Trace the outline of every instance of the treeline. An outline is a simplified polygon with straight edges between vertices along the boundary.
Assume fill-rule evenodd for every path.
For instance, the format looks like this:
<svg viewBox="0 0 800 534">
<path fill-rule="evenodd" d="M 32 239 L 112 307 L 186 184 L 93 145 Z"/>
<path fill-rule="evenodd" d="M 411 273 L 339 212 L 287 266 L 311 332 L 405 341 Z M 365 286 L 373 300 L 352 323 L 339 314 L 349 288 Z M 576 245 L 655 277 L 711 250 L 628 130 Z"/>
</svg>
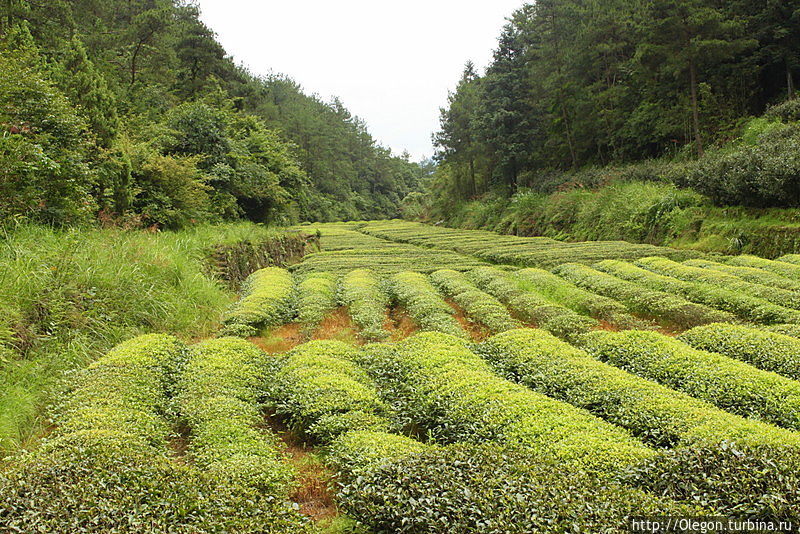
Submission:
<svg viewBox="0 0 800 534">
<path fill-rule="evenodd" d="M 754 121 L 772 105 L 795 98 L 795 81 L 800 70 L 800 1 L 756 2 L 745 0 L 538 0 L 516 11 L 502 32 L 492 62 L 482 76 L 469 64 L 441 116 L 441 130 L 435 137 L 440 167 L 431 187 L 432 200 L 445 215 L 458 203 L 493 190 L 508 195 L 526 189 L 547 193 L 577 181 L 581 185 L 596 185 L 609 179 L 585 169 L 620 165 L 658 158 L 680 163 L 676 166 L 654 165 L 626 171 L 637 179 L 663 179 L 699 189 L 720 204 L 747 204 L 755 206 L 797 206 L 800 165 L 779 169 L 786 152 L 800 147 L 800 127 L 792 123 L 800 116 L 797 105 Z M 766 167 L 771 175 L 761 179 L 754 170 Z"/>
<path fill-rule="evenodd" d="M 352 116 L 338 100 L 329 103 L 305 94 L 300 86 L 285 76 L 257 77 L 235 64 L 216 39 L 214 33 L 200 21 L 198 7 L 188 0 L 7 0 L 0 5 L 0 219 L 72 224 L 95 220 L 135 226 L 179 227 L 196 222 L 236 219 L 277 222 L 395 217 L 402 197 L 417 188 L 424 171 L 406 155 L 399 157 L 377 144 L 362 121 Z"/>
</svg>

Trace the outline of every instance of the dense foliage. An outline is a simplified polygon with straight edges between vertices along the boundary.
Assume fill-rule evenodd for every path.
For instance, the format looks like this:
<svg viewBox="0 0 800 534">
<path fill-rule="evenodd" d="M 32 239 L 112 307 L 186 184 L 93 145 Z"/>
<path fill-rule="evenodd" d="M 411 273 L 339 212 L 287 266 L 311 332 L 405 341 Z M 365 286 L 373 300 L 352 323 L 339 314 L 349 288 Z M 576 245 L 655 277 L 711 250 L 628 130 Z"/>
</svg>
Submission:
<svg viewBox="0 0 800 534">
<path fill-rule="evenodd" d="M 69 224 L 88 221 L 97 216 L 130 224 L 177 228 L 201 220 L 246 218 L 257 221 L 323 220 L 397 215 L 401 198 L 416 188 L 423 173 L 422 167 L 378 145 L 359 118 L 353 117 L 337 99 L 329 103 L 303 93 L 300 86 L 285 76 L 256 77 L 234 63 L 199 17 L 197 5 L 186 0 L 92 0 L 40 2 L 14 1 L 0 4 L 0 163 L 0 220 L 19 218 Z"/>
</svg>

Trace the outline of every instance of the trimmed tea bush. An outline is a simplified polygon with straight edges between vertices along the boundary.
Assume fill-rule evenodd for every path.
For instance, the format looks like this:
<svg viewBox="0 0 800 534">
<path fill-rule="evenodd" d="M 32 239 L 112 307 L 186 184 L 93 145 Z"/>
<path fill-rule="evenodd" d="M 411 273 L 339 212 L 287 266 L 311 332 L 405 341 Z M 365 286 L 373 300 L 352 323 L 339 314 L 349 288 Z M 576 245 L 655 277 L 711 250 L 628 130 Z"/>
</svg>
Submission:
<svg viewBox="0 0 800 534">
<path fill-rule="evenodd" d="M 453 300 L 456 304 L 462 308 L 471 319 L 484 325 L 493 332 L 500 332 L 519 327 L 519 323 L 513 319 L 504 305 L 495 298 L 479 289 L 473 284 L 468 279 L 464 274 L 456 271 L 443 269 L 431 274 L 431 280 L 436 287 Z"/>
<path fill-rule="evenodd" d="M 477 533 L 506 534 L 513 533 L 616 532 L 626 529 L 629 515 L 694 514 L 700 512 L 696 507 L 680 506 L 664 499 L 658 499 L 639 491 L 603 481 L 592 475 L 566 467 L 557 461 L 491 444 L 480 445 L 458 445 L 426 449 L 416 454 L 402 454 L 363 473 L 343 486 L 340 497 L 348 514 L 359 519 L 374 532 L 413 533 Z"/>
<path fill-rule="evenodd" d="M 618 333 L 597 332 L 586 335 L 586 350 L 595 357 L 648 379 L 656 381 L 712 403 L 725 410 L 747 417 L 755 417 L 787 428 L 800 429 L 800 383 L 771 372 L 761 370 L 746 363 L 713 353 L 697 350 L 675 339 L 652 332 L 630 331 Z"/>
<path fill-rule="evenodd" d="M 682 328 L 717 322 L 734 322 L 735 318 L 732 314 L 714 309 L 704 305 L 695 303 L 663 291 L 653 290 L 580 264 L 564 264 L 555 269 L 554 272 L 581 287 L 622 302 L 633 312 L 656 318 Z"/>
<path fill-rule="evenodd" d="M 536 292 L 575 311 L 613 324 L 623 328 L 646 327 L 646 322 L 631 315 L 625 305 L 611 298 L 588 291 L 546 270 L 529 268 L 520 270 L 515 273 L 522 282 L 522 287 Z"/>
<path fill-rule="evenodd" d="M 393 275 L 390 280 L 390 284 L 392 296 L 398 303 L 406 309 L 419 329 L 423 331 L 437 331 L 460 337 L 466 337 L 466 334 L 454 316 L 454 309 L 446 303 L 439 293 L 426 276 L 420 273 L 406 271 Z"/>
<path fill-rule="evenodd" d="M 285 269 L 274 267 L 257 270 L 244 281 L 241 299 L 233 305 L 225 315 L 223 335 L 233 335 L 243 337 L 253 336 L 262 328 L 279 325 L 289 321 L 294 313 L 295 294 L 294 285 L 291 274 Z"/>
<path fill-rule="evenodd" d="M 549 396 L 588 410 L 602 418 L 627 429 L 644 441 L 658 447 L 672 447 L 680 445 L 718 443 L 723 440 L 754 445 L 792 445 L 800 450 L 800 434 L 728 413 L 686 394 L 660 385 L 593 358 L 588 354 L 542 331 L 522 329 L 495 335 L 478 347 L 479 353 L 488 359 L 501 375 Z"/>
<path fill-rule="evenodd" d="M 682 334 L 679 339 L 697 349 L 720 353 L 726 356 L 749 363 L 761 369 L 774 372 L 796 380 L 800 380 L 800 339 L 744 326 L 725 324 L 714 324 L 696 328 Z"/>
<path fill-rule="evenodd" d="M 318 328 L 327 313 L 336 308 L 337 304 L 337 285 L 336 278 L 328 273 L 314 273 L 307 276 L 298 284 L 297 319 L 303 326 L 304 336 L 309 337 Z"/>
<path fill-rule="evenodd" d="M 278 372 L 270 382 L 266 403 L 275 410 L 276 414 L 286 418 L 291 428 L 307 435 L 317 442 L 327 443 L 342 433 L 355 430 L 386 430 L 390 425 L 385 416 L 387 408 L 380 399 L 373 383 L 364 370 L 355 365 L 357 349 L 339 341 L 314 341 L 295 348 L 280 359 Z"/>
<path fill-rule="evenodd" d="M 581 466 L 602 471 L 612 470 L 654 453 L 620 428 L 603 421 L 585 411 L 555 400 L 499 377 L 493 373 L 487 362 L 469 350 L 465 342 L 455 337 L 437 333 L 420 333 L 393 346 L 370 347 L 364 351 L 359 362 L 370 371 L 386 401 L 416 424 L 416 428 L 446 442 L 466 441 L 476 443 L 491 441 L 518 445 L 539 453 L 552 454 L 569 465 Z"/>
<path fill-rule="evenodd" d="M 489 267 L 482 267 L 470 271 L 467 275 L 478 287 L 507 305 L 521 320 L 533 323 L 537 326 L 556 335 L 567 339 L 589 331 L 593 327 L 597 325 L 596 321 L 588 317 L 580 315 L 565 307 L 554 303 L 533 292 L 522 289 L 519 282 L 506 273 L 497 268 Z"/>
<path fill-rule="evenodd" d="M 182 416 L 193 432 L 188 452 L 197 466 L 223 486 L 227 485 L 247 490 L 256 490 L 273 498 L 286 498 L 293 472 L 285 461 L 277 435 L 264 430 L 259 401 L 262 383 L 265 378 L 261 362 L 265 357 L 264 353 L 253 344 L 239 338 L 220 338 L 199 343 L 191 348 L 191 355 L 180 382 L 178 399 Z"/>
<path fill-rule="evenodd" d="M 360 333 L 363 338 L 369 340 L 380 340 L 388 337 L 389 333 L 384 327 L 389 301 L 388 295 L 381 285 L 380 281 L 370 269 L 358 269 L 347 274 L 340 280 L 339 299 L 342 305 L 347 306 L 351 318 L 361 329 Z"/>
</svg>

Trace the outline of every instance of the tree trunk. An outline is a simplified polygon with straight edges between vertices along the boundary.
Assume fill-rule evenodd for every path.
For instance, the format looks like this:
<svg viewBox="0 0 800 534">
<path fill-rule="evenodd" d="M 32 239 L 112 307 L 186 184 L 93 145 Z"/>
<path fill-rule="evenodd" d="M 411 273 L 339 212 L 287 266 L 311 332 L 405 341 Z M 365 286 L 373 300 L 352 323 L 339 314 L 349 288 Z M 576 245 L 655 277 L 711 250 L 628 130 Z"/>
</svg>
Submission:
<svg viewBox="0 0 800 534">
<path fill-rule="evenodd" d="M 473 197 L 477 195 L 477 186 L 475 176 L 475 169 L 474 158 L 470 157 L 469 164 L 470 169 L 471 189 L 471 194 Z"/>
<path fill-rule="evenodd" d="M 696 65 L 693 59 L 690 59 L 690 74 L 691 96 L 693 123 L 693 127 L 696 146 L 698 156 L 702 157 L 704 153 L 702 139 L 700 129 L 699 106 L 698 101 L 698 89 Z"/>
<path fill-rule="evenodd" d="M 791 100 L 795 99 L 795 87 L 792 72 L 788 60 L 786 62 L 787 90 L 788 92 L 788 99 Z"/>
</svg>

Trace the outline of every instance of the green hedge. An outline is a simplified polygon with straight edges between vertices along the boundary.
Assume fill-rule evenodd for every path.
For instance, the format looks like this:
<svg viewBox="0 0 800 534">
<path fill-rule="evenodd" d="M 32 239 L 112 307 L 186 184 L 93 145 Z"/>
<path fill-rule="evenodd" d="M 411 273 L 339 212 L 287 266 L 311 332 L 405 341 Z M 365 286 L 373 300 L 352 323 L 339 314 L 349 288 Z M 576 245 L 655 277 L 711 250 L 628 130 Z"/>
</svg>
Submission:
<svg viewBox="0 0 800 534">
<path fill-rule="evenodd" d="M 401 443 L 398 449 L 390 450 L 393 457 L 382 461 L 356 478 L 347 481 L 339 494 L 347 513 L 360 519 L 374 532 L 411 533 L 480 533 L 485 534 L 591 532 L 621 532 L 626 530 L 629 516 L 672 515 L 694 515 L 700 512 L 697 507 L 681 506 L 567 467 L 555 460 L 492 444 L 450 446 L 425 449 L 409 455 Z"/>
<path fill-rule="evenodd" d="M 532 290 L 579 313 L 591 316 L 599 320 L 608 322 L 623 328 L 645 327 L 648 323 L 631 315 L 625 305 L 614 299 L 585 290 L 566 280 L 546 270 L 529 268 L 520 270 L 516 272 L 517 277 L 521 280 L 523 288 Z"/>
<path fill-rule="evenodd" d="M 460 337 L 466 337 L 466 333 L 454 316 L 455 311 L 440 295 L 424 274 L 413 272 L 405 271 L 394 275 L 390 278 L 390 288 L 392 296 L 398 303 L 406 309 L 419 329 L 423 331 L 437 331 Z"/>
<path fill-rule="evenodd" d="M 796 324 L 781 324 L 779 325 L 774 325 L 767 328 L 766 327 L 766 331 L 777 333 L 789 336 L 796 338 L 800 338 L 800 325 Z"/>
<path fill-rule="evenodd" d="M 499 332 L 519 327 L 520 325 L 516 320 L 512 318 L 505 306 L 495 298 L 479 289 L 462 273 L 451 270 L 443 269 L 432 273 L 431 278 L 432 283 L 464 310 L 471 319 L 484 325 L 492 332 Z"/>
<path fill-rule="evenodd" d="M 253 344 L 238 338 L 220 338 L 193 345 L 191 355 L 179 384 L 178 400 L 182 417 L 191 430 L 189 453 L 195 464 L 222 485 L 229 485 L 249 490 L 254 489 L 273 497 L 286 498 L 294 474 L 283 456 L 281 444 L 276 434 L 262 430 L 263 420 L 260 409 L 261 389 L 265 376 L 262 362 L 267 356 Z"/>
<path fill-rule="evenodd" d="M 227 311 L 223 320 L 224 324 L 223 335 L 233 335 L 243 337 L 248 337 L 256 334 L 261 328 L 279 325 L 289 321 L 293 317 L 296 292 L 291 274 L 285 269 L 274 267 L 257 270 L 247 278 L 243 285 L 242 297 Z"/>
<path fill-rule="evenodd" d="M 342 433 L 357 430 L 387 430 L 390 425 L 385 416 L 388 410 L 379 397 L 374 384 L 365 371 L 355 364 L 358 350 L 344 343 L 336 341 L 314 341 L 296 347 L 278 361 L 279 370 L 269 381 L 268 394 L 265 402 L 280 416 L 285 418 L 292 429 L 308 436 L 318 443 L 328 443 Z"/>
<path fill-rule="evenodd" d="M 177 461 L 168 445 L 174 422 L 166 415 L 174 412 L 175 378 L 181 371 L 186 355 L 186 347 L 171 336 L 147 335 L 123 342 L 76 377 L 73 391 L 60 407 L 59 429 L 36 450 L 21 455 L 0 473 L 0 530 L 13 532 L 128 533 L 206 533 L 228 531 L 307 532 L 306 522 L 281 500 L 269 495 L 259 500 L 253 492 L 234 484 L 220 484 L 219 479 L 190 463 Z"/>
<path fill-rule="evenodd" d="M 702 447 L 682 448 L 665 451 L 628 472 L 621 480 L 649 492 L 682 502 L 698 505 L 707 510 L 706 515 L 795 522 L 800 515 L 800 456 L 797 450 L 779 446 L 748 446 L 723 442 Z"/>
<path fill-rule="evenodd" d="M 682 334 L 679 339 L 697 349 L 720 353 L 726 356 L 749 363 L 763 370 L 772 371 L 792 379 L 800 380 L 800 339 L 744 326 L 725 324 L 712 324 L 690 330 Z"/>
<path fill-rule="evenodd" d="M 337 282 L 335 277 L 329 273 L 314 273 L 307 276 L 298 284 L 297 319 L 303 326 L 304 335 L 309 338 L 319 326 L 327 313 L 336 308 L 337 304 Z"/>
<path fill-rule="evenodd" d="M 794 310 L 800 309 L 800 294 L 790 290 L 786 290 L 776 286 L 769 287 L 760 283 L 753 283 L 744 280 L 735 275 L 701 268 L 683 264 L 664 258 L 642 258 L 635 263 L 640 266 L 657 273 L 662 274 L 690 282 L 698 282 L 720 287 L 730 291 L 766 301 L 782 307 L 790 308 Z M 800 320 L 800 312 L 795 317 Z"/>
<path fill-rule="evenodd" d="M 360 333 L 363 338 L 369 340 L 382 340 L 389 336 L 389 332 L 384 328 L 384 324 L 387 319 L 387 309 L 389 305 L 389 299 L 387 293 L 382 286 L 380 279 L 369 269 L 357 269 L 346 274 L 340 281 L 339 294 L 339 300 L 342 305 L 347 306 L 351 318 L 361 329 Z"/>
<path fill-rule="evenodd" d="M 497 376 L 483 359 L 469 350 L 465 342 L 455 337 L 437 333 L 420 333 L 393 346 L 370 346 L 364 352 L 359 363 L 367 368 L 375 379 L 385 400 L 412 423 L 419 432 L 429 432 L 431 437 L 448 442 L 468 441 L 474 443 L 489 441 L 519 445 L 530 450 L 553 455 L 573 466 L 585 466 L 592 470 L 609 471 L 650 456 L 653 452 L 620 428 L 605 422 L 582 410 L 535 392 Z"/>
<path fill-rule="evenodd" d="M 685 299 L 663 291 L 653 290 L 580 264 L 565 264 L 556 268 L 553 272 L 581 287 L 622 302 L 633 312 L 655 318 L 682 328 L 717 322 L 732 322 L 736 319 L 732 314 L 714 309 L 704 305 L 691 302 Z"/>
<path fill-rule="evenodd" d="M 791 279 L 800 280 L 800 265 L 796 264 L 792 262 L 771 260 L 749 255 L 743 255 L 726 258 L 726 263 L 730 265 L 756 268 L 777 274 Z M 790 255 L 788 259 L 793 259 Z"/>
<path fill-rule="evenodd" d="M 790 321 L 800 317 L 800 312 L 775 305 L 762 299 L 753 297 L 706 283 L 684 281 L 674 277 L 654 272 L 646 268 L 621 261 L 607 260 L 594 266 L 600 270 L 650 289 L 676 294 L 690 301 L 728 312 L 741 318 L 764 324 L 771 324 Z"/>
<path fill-rule="evenodd" d="M 588 410 L 599 417 L 627 429 L 644 441 L 657 447 L 668 447 L 718 443 L 724 440 L 752 445 L 793 445 L 800 450 L 800 434 L 725 412 L 708 403 L 642 378 L 596 359 L 585 352 L 557 339 L 548 333 L 536 330 L 522 329 L 496 335 L 479 346 L 478 352 L 488 359 L 501 375 L 551 397 Z"/>
<path fill-rule="evenodd" d="M 712 261 L 698 259 L 684 262 L 685 265 L 695 267 L 716 271 L 733 275 L 750 282 L 791 291 L 800 291 L 800 280 L 793 280 L 772 272 L 753 267 L 730 265 Z"/>
<path fill-rule="evenodd" d="M 358 477 L 375 468 L 396 460 L 420 453 L 433 447 L 406 436 L 378 431 L 355 430 L 342 434 L 334 440 L 328 449 L 327 461 L 338 470 L 343 482 L 356 481 Z M 350 508 L 349 512 L 355 517 L 368 524 L 372 521 L 371 516 L 356 508 Z M 345 490 L 344 498 L 348 501 L 349 493 Z"/>
<path fill-rule="evenodd" d="M 492 267 L 481 267 L 471 271 L 466 275 L 478 287 L 507 305 L 514 314 L 523 321 L 531 323 L 560 337 L 568 339 L 589 331 L 598 324 L 595 320 L 577 313 L 568 308 L 552 302 L 534 292 L 523 289 L 518 281 L 502 270 Z"/>
<path fill-rule="evenodd" d="M 697 398 L 708 401 L 725 410 L 747 417 L 757 417 L 769 422 L 792 429 L 800 429 L 800 383 L 771 372 L 761 370 L 748 364 L 718 354 L 697 350 L 673 338 L 652 332 L 630 331 L 618 333 L 597 332 L 586 335 L 586 350 L 598 358 L 643 377 L 685 392 Z"/>
</svg>

